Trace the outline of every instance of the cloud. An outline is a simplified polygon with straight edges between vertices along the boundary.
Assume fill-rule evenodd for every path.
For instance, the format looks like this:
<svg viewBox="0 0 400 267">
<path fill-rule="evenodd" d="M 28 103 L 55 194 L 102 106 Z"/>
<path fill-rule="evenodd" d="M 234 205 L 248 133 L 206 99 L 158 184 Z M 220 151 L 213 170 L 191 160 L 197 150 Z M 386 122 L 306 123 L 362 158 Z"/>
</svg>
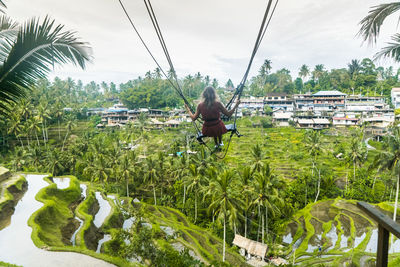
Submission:
<svg viewBox="0 0 400 267">
<path fill-rule="evenodd" d="M 180 77 L 200 71 L 204 75 L 215 77 L 223 84 L 230 78 L 237 84 L 243 75 L 252 50 L 265 7 L 266 0 L 241 1 L 237 0 L 185 0 L 153 0 L 152 2 L 177 72 Z M 354 58 L 373 57 L 378 48 L 383 46 L 383 41 L 389 41 L 389 35 L 396 32 L 395 23 L 391 20 L 383 26 L 381 40 L 375 47 L 363 45 L 360 38 L 356 37 L 359 27 L 358 23 L 368 12 L 371 6 L 379 4 L 377 0 L 326 0 L 322 1 L 308 0 L 281 0 L 257 55 L 250 75 L 256 74 L 264 59 L 272 60 L 273 71 L 286 67 L 296 76 L 300 66 L 305 63 L 312 68 L 317 64 L 323 64 L 328 68 L 343 68 Z M 47 13 L 58 22 L 66 25 L 66 29 L 72 29 L 93 47 L 95 59 L 93 64 L 88 67 L 87 71 L 80 71 L 70 66 L 63 67 L 54 74 L 85 80 L 124 82 L 157 67 L 154 63 L 135 34 L 117 1 L 73 0 L 66 1 L 42 0 L 9 1 L 7 14 L 21 22 L 33 16 L 44 17 Z M 167 65 L 142 1 L 124 1 L 131 17 L 161 65 L 167 70 Z"/>
</svg>

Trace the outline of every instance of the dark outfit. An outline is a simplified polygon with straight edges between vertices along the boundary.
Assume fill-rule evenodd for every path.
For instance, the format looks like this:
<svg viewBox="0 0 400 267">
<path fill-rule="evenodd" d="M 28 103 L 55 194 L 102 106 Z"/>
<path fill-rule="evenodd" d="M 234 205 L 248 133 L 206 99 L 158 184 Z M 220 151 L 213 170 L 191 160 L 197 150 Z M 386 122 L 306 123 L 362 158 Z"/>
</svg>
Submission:
<svg viewBox="0 0 400 267">
<path fill-rule="evenodd" d="M 223 122 L 221 121 L 220 116 L 221 112 L 223 109 L 222 103 L 218 102 L 214 102 L 214 104 L 210 107 L 209 107 L 204 103 L 203 102 L 198 105 L 198 109 L 204 121 L 202 129 L 202 133 L 204 136 L 211 137 L 218 137 L 226 133 L 228 131 L 227 130 Z"/>
</svg>

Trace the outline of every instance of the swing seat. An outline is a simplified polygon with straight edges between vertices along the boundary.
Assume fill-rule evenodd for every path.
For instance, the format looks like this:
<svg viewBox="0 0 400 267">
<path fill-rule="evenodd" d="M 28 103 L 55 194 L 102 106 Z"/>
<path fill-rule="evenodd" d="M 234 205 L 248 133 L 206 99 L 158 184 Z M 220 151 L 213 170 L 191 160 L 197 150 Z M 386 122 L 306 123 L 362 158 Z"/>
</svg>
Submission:
<svg viewBox="0 0 400 267">
<path fill-rule="evenodd" d="M 238 131 L 234 124 L 229 124 L 225 126 L 228 132 L 231 132 L 231 135 L 235 134 L 239 137 L 243 136 L 238 132 Z M 208 136 L 203 135 L 201 132 L 198 132 L 197 135 L 196 139 L 197 139 L 199 143 L 204 144 L 206 143 L 204 141 L 203 138 Z"/>
</svg>

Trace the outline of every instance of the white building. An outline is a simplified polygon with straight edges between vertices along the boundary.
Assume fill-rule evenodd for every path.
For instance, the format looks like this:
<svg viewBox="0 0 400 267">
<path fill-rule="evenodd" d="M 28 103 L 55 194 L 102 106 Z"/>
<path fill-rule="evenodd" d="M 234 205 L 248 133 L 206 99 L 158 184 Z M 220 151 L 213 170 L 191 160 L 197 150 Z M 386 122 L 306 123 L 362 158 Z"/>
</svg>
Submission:
<svg viewBox="0 0 400 267">
<path fill-rule="evenodd" d="M 293 116 L 293 113 L 291 112 L 287 112 L 279 110 L 279 111 L 273 113 L 272 118 L 273 116 L 273 121 L 277 126 L 284 127 L 290 126 L 289 121 L 291 121 Z"/>
<path fill-rule="evenodd" d="M 391 101 L 394 107 L 394 109 L 396 109 L 400 108 L 400 88 L 392 88 L 391 93 Z"/>
</svg>

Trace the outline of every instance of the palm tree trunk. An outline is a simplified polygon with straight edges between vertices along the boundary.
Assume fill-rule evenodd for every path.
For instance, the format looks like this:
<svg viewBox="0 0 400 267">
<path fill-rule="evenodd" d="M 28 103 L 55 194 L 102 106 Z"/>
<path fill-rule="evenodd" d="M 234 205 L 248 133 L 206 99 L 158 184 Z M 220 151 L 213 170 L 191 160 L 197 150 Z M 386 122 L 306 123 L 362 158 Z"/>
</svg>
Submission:
<svg viewBox="0 0 400 267">
<path fill-rule="evenodd" d="M 245 238 L 247 238 L 247 208 L 245 211 L 245 229 L 244 230 Z"/>
<path fill-rule="evenodd" d="M 260 205 L 258 202 L 258 214 L 259 214 L 258 218 L 258 222 L 257 237 L 257 243 L 259 240 L 260 229 L 261 223 L 260 209 Z"/>
<path fill-rule="evenodd" d="M 40 145 L 39 139 L 37 133 L 38 132 L 35 132 L 36 137 L 38 145 L 39 147 Z"/>
<path fill-rule="evenodd" d="M 268 230 L 268 208 L 266 204 L 265 210 L 266 214 L 265 215 L 265 226 L 266 232 L 267 238 L 269 233 Z"/>
<path fill-rule="evenodd" d="M 195 221 L 194 221 L 196 224 L 197 216 L 197 193 L 195 193 Z"/>
<path fill-rule="evenodd" d="M 185 208 L 185 203 L 186 191 L 186 187 L 184 184 L 184 188 L 183 201 L 183 208 Z"/>
<path fill-rule="evenodd" d="M 43 123 L 42 132 L 44 144 L 46 143 L 46 140 L 45 127 Z"/>
<path fill-rule="evenodd" d="M 62 147 L 62 150 L 60 151 L 63 151 L 67 137 L 69 133 L 67 129 L 67 132 L 64 139 Z"/>
<path fill-rule="evenodd" d="M 355 173 L 355 161 L 353 161 L 353 174 L 354 180 L 356 176 Z"/>
<path fill-rule="evenodd" d="M 393 219 L 395 221 L 396 221 L 397 211 L 398 200 L 399 188 L 400 178 L 400 174 L 399 172 L 398 176 L 396 188 L 395 204 Z"/>
<path fill-rule="evenodd" d="M 154 205 L 157 205 L 156 199 L 156 195 L 155 186 L 153 186 L 153 190 L 154 200 Z"/>
<path fill-rule="evenodd" d="M 226 241 L 226 211 L 224 211 L 224 225 L 223 240 L 223 263 L 225 260 L 225 253 L 226 243 L 225 245 Z"/>
<path fill-rule="evenodd" d="M 58 130 L 59 140 L 61 140 L 61 131 L 60 124 L 60 120 L 58 117 Z"/>
<path fill-rule="evenodd" d="M 127 197 L 129 197 L 129 192 L 128 179 L 126 179 L 126 187 Z"/>
<path fill-rule="evenodd" d="M 261 238 L 263 244 L 264 242 L 264 218 L 260 213 L 262 223 L 261 230 L 262 231 Z"/>
<path fill-rule="evenodd" d="M 318 186 L 317 193 L 314 203 L 317 202 L 320 192 L 320 181 L 321 183 L 320 169 L 318 171 L 318 177 L 319 175 L 318 182 Z"/>
</svg>

